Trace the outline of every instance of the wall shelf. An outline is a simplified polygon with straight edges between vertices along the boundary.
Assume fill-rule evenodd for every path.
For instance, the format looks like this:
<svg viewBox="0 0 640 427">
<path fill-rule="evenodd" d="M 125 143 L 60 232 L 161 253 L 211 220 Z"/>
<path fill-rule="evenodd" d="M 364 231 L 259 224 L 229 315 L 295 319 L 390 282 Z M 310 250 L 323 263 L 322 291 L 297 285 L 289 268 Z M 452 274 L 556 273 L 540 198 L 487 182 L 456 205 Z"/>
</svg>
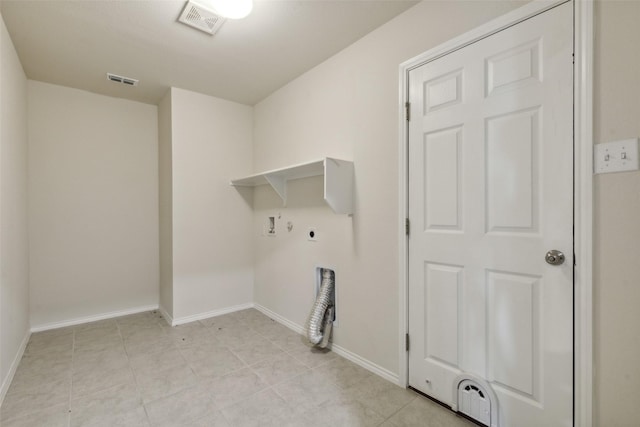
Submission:
<svg viewBox="0 0 640 427">
<path fill-rule="evenodd" d="M 252 187 L 269 184 L 273 188 L 283 201 L 285 207 L 287 202 L 287 185 L 288 181 L 316 176 L 324 176 L 324 199 L 336 214 L 353 214 L 353 179 L 354 171 L 353 162 L 326 157 L 326 158 L 319 160 L 264 172 L 237 179 L 231 180 L 230 185 L 238 187 Z"/>
</svg>

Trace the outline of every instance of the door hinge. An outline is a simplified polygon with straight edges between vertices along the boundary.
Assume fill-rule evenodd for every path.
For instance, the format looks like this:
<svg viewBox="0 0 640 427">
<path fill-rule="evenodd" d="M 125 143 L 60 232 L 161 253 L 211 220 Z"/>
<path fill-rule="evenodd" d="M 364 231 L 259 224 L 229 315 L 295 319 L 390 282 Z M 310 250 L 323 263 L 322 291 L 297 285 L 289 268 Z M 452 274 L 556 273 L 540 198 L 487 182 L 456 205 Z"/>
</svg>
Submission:
<svg viewBox="0 0 640 427">
<path fill-rule="evenodd" d="M 410 222 L 409 218 L 406 218 L 405 223 L 405 231 L 407 236 L 409 236 L 410 232 Z"/>
<path fill-rule="evenodd" d="M 410 121 L 410 106 L 411 106 L 410 102 L 406 102 L 405 105 L 406 121 Z"/>
<path fill-rule="evenodd" d="M 405 336 L 405 347 L 407 352 L 409 351 L 410 347 L 410 340 L 408 332 Z"/>
</svg>

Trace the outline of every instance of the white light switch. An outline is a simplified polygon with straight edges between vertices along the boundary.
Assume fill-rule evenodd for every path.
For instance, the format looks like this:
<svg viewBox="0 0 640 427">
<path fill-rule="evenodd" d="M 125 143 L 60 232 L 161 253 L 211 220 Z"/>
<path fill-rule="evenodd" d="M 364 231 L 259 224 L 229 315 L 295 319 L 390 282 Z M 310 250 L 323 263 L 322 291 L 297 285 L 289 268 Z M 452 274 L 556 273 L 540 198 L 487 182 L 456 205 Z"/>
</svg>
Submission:
<svg viewBox="0 0 640 427">
<path fill-rule="evenodd" d="M 594 168 L 596 174 L 638 170 L 640 169 L 639 155 L 639 138 L 633 138 L 624 140 L 596 144 L 594 148 Z"/>
</svg>

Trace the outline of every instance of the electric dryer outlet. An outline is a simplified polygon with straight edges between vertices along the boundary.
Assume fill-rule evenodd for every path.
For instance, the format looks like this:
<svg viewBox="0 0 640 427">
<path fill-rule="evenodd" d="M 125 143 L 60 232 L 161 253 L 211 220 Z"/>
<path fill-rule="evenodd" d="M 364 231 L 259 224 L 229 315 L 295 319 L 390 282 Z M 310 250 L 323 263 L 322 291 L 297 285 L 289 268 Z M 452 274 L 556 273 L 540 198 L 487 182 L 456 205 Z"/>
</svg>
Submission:
<svg viewBox="0 0 640 427">
<path fill-rule="evenodd" d="M 312 227 L 308 229 L 307 234 L 307 240 L 310 241 L 318 241 L 318 233 L 316 228 L 314 227 Z"/>
</svg>

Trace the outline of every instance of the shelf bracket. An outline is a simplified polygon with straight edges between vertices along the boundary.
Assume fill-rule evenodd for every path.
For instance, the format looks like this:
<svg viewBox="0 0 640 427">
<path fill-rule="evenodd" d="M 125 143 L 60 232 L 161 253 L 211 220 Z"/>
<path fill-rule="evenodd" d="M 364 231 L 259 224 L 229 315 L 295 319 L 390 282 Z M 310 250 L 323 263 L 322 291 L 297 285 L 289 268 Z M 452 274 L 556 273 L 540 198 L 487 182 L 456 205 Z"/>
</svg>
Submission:
<svg viewBox="0 0 640 427">
<path fill-rule="evenodd" d="M 354 167 L 353 162 L 326 157 L 323 159 L 260 173 L 239 179 L 231 180 L 230 184 L 237 187 L 255 187 L 261 185 L 269 184 L 283 201 L 283 206 L 287 205 L 287 186 L 289 181 L 318 176 L 324 176 L 324 200 L 336 214 L 352 214 L 354 208 L 353 204 L 354 188 Z"/>
<path fill-rule="evenodd" d="M 354 168 L 352 162 L 329 158 L 324 159 L 325 172 L 324 177 L 324 198 L 335 213 L 342 214 L 349 214 L 353 213 L 353 182 Z"/>
<path fill-rule="evenodd" d="M 283 177 L 275 175 L 266 174 L 264 176 L 267 181 L 276 192 L 283 201 L 283 206 L 286 206 L 287 200 L 287 180 Z"/>
</svg>

